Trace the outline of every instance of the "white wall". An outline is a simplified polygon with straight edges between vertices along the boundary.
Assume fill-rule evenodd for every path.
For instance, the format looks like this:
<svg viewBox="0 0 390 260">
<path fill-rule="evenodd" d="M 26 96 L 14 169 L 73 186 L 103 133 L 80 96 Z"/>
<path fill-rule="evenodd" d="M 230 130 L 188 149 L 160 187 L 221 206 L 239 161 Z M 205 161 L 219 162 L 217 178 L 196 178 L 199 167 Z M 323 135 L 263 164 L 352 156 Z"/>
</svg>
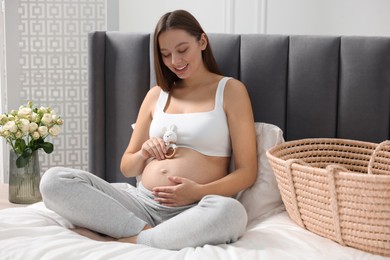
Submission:
<svg viewBox="0 0 390 260">
<path fill-rule="evenodd" d="M 379 36 L 390 36 L 390 1 L 386 0 L 293 0 L 269 0 L 267 11 L 267 32 L 274 34 L 310 34 L 333 35 L 356 35 Z"/>
<path fill-rule="evenodd" d="M 5 2 L 1 1 L 0 20 L 0 114 L 4 114 L 5 108 L 6 97 L 4 89 L 5 83 L 5 74 L 4 43 L 4 8 L 4 3 Z M 0 168 L 0 183 L 6 182 L 5 181 L 5 171 L 7 166 L 6 159 L 4 156 L 5 146 L 6 148 L 4 138 L 0 138 L 0 163 L 1 161 Z"/>
<path fill-rule="evenodd" d="M 191 0 L 139 0 L 135 1 L 123 0 L 117 0 L 119 11 L 118 20 L 119 18 L 118 31 L 143 32 L 152 32 L 159 18 L 165 13 L 177 9 L 184 9 L 190 11 L 198 20 L 206 32 L 225 33 L 259 33 L 264 31 L 263 18 L 262 14 L 266 5 L 267 0 L 246 0 L 242 1 L 236 0 L 199 0 L 195 1 Z M 110 1 L 107 5 L 110 6 Z"/>
<path fill-rule="evenodd" d="M 231 24 L 227 19 L 231 19 L 232 5 L 233 1 L 229 0 L 195 0 L 197 1 L 189 0 L 142 0 L 135 1 L 119 0 L 119 30 L 122 31 L 145 32 L 152 32 L 158 20 L 164 13 L 177 9 L 185 9 L 191 12 L 199 21 L 207 32 L 229 32 Z"/>
<path fill-rule="evenodd" d="M 202 25 L 206 32 L 235 33 L 251 33 L 329 35 L 363 35 L 390 36 L 390 1 L 386 0 L 258 0 L 164 0 L 117 0 L 119 9 L 118 16 L 119 22 L 117 28 L 121 31 L 144 32 L 152 32 L 159 17 L 166 12 L 176 9 L 185 9 L 193 13 Z"/>
</svg>

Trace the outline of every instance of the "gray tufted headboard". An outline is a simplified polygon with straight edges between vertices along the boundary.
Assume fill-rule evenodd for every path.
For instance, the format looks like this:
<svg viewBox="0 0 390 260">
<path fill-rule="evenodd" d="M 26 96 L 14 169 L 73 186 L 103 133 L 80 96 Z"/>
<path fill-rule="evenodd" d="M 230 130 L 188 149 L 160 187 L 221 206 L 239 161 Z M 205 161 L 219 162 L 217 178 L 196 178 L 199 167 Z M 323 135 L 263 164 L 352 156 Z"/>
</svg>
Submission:
<svg viewBox="0 0 390 260">
<path fill-rule="evenodd" d="M 250 94 L 256 121 L 275 124 L 283 130 L 286 140 L 314 137 L 335 137 L 377 142 L 389 139 L 390 124 L 390 38 L 382 37 L 359 37 L 263 35 L 209 34 L 210 42 L 217 61 L 225 75 L 234 77 L 242 81 L 247 87 Z M 149 87 L 155 84 L 150 44 L 152 35 L 101 31 L 90 33 L 89 38 L 89 170 L 110 182 L 126 181 L 119 169 L 120 160 L 132 133 L 131 124 L 135 122 L 140 105 Z"/>
</svg>

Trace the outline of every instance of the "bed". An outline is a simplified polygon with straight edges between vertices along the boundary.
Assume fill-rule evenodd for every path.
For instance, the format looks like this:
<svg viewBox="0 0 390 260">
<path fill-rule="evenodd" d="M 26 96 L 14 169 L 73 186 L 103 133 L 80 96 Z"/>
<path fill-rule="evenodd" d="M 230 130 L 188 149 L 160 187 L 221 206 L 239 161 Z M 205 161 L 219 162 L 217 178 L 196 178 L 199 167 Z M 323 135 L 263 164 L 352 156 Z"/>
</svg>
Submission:
<svg viewBox="0 0 390 260">
<path fill-rule="evenodd" d="M 175 251 L 156 249 L 145 246 L 112 242 L 97 242 L 81 236 L 68 229 L 73 226 L 65 219 L 45 208 L 42 202 L 21 208 L 0 209 L 0 259 L 390 259 L 342 245 L 312 233 L 300 227 L 291 220 L 285 210 L 280 196 L 275 178 L 265 156 L 265 151 L 280 142 L 314 137 L 346 138 L 379 143 L 390 138 L 390 37 L 327 36 L 210 34 L 209 38 L 216 58 L 224 74 L 241 80 L 248 88 L 254 112 L 257 141 L 259 172 L 254 186 L 237 195 L 248 212 L 249 220 L 246 232 L 236 243 L 185 249 Z M 89 162 L 89 170 L 121 189 L 133 188 L 137 180 L 123 178 L 119 169 L 119 161 L 132 133 L 131 126 L 135 121 L 142 100 L 149 88 L 155 84 L 151 51 L 151 34 L 98 31 L 89 34 Z"/>
</svg>

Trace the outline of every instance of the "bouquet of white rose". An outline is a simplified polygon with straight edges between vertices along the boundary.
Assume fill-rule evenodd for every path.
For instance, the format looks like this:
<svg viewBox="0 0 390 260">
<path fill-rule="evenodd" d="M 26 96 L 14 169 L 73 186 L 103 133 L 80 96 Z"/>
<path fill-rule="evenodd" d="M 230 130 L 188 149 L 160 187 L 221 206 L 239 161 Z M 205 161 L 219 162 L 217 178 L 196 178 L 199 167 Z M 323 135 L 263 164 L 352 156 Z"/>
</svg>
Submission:
<svg viewBox="0 0 390 260">
<path fill-rule="evenodd" d="M 49 136 L 56 136 L 60 133 L 63 122 L 63 119 L 57 115 L 54 110 L 49 107 L 33 107 L 33 104 L 30 100 L 25 106 L 20 106 L 18 110 L 12 110 L 11 112 L 0 115 L 0 136 L 4 137 L 18 157 L 16 161 L 17 168 L 21 168 L 27 165 L 34 151 L 41 148 L 48 154 L 53 152 L 54 148 L 53 144 L 45 141 L 45 138 Z"/>
</svg>

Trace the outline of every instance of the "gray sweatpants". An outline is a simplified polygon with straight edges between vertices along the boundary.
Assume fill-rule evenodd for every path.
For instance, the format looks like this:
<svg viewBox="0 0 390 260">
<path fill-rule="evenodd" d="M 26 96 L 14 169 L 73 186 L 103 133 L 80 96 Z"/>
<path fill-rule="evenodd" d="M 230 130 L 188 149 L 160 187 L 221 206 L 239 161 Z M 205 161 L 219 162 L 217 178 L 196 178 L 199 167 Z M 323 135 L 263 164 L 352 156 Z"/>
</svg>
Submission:
<svg viewBox="0 0 390 260">
<path fill-rule="evenodd" d="M 137 243 L 159 248 L 178 250 L 185 247 L 191 247 L 202 246 L 206 244 L 218 244 L 235 242 L 244 232 L 247 222 L 247 215 L 244 207 L 236 199 L 214 195 L 205 196 L 199 203 L 181 207 L 172 207 L 164 206 L 153 200 L 153 194 L 139 183 L 137 189 L 133 187 L 125 190 L 118 189 L 102 179 L 90 173 L 80 170 L 68 168 L 56 167 L 48 170 L 42 177 L 40 188 L 45 205 L 77 226 L 84 227 L 115 238 L 127 237 L 138 235 Z M 146 223 L 154 228 L 142 231 Z"/>
</svg>

